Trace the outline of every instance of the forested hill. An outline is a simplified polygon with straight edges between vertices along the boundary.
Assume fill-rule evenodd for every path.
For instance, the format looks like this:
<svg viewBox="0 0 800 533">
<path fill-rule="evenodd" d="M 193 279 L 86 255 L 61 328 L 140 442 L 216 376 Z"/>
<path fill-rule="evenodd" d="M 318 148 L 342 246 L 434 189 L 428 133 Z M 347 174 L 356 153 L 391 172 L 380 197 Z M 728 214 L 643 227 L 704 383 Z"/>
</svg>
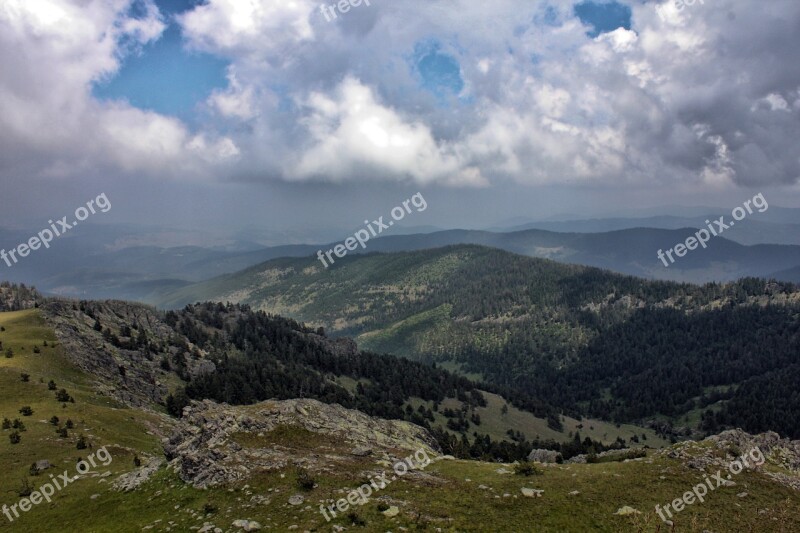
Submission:
<svg viewBox="0 0 800 533">
<path fill-rule="evenodd" d="M 589 412 L 623 421 L 667 419 L 676 424 L 716 428 L 739 424 L 753 431 L 772 429 L 794 436 L 800 435 L 800 421 L 788 413 L 800 411 L 796 395 L 781 396 L 797 371 L 800 296 L 795 285 L 750 279 L 728 284 L 695 285 L 648 281 L 595 269 L 520 256 L 494 249 L 466 245 L 414 252 L 347 257 L 326 271 L 316 259 L 280 259 L 191 288 L 199 300 L 237 301 L 324 327 L 331 333 L 356 336 L 361 347 L 441 364 L 497 385 L 515 389 L 576 414 Z M 760 405 L 750 404 L 745 398 L 760 398 Z"/>
</svg>

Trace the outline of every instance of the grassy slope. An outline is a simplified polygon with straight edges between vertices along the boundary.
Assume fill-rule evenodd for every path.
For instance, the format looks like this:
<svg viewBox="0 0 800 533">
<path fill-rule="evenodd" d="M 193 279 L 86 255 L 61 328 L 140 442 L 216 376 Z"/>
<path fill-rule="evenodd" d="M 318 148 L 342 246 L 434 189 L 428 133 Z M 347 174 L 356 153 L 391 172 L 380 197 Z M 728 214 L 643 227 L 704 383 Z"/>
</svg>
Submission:
<svg viewBox="0 0 800 533">
<path fill-rule="evenodd" d="M 17 354 L 12 359 L 0 358 L 0 416 L 15 418 L 20 405 L 32 405 L 35 415 L 23 418 L 27 427 L 20 444 L 11 446 L 5 431 L 0 446 L 0 458 L 7 471 L 0 479 L 0 503 L 11 504 L 18 502 L 16 490 L 25 476 L 38 487 L 48 476 L 29 477 L 28 466 L 37 459 L 47 458 L 55 465 L 48 473 L 73 472 L 75 457 L 88 455 L 74 448 L 77 433 L 88 435 L 96 448 L 105 444 L 115 459 L 107 469 L 114 474 L 106 479 L 86 477 L 61 490 L 52 503 L 36 506 L 12 525 L 0 514 L 0 531 L 26 531 L 139 532 L 148 525 L 151 531 L 187 531 L 208 521 L 229 532 L 234 519 L 255 519 L 267 529 L 282 531 L 295 524 L 302 531 L 331 531 L 318 511 L 320 501 L 346 496 L 346 492 L 364 482 L 364 472 L 380 470 L 375 458 L 349 458 L 346 463 L 326 465 L 326 472 L 312 472 L 319 486 L 306 494 L 306 504 L 295 508 L 286 504 L 289 496 L 298 492 L 292 468 L 271 472 L 253 472 L 252 478 L 236 486 L 201 491 L 186 486 L 166 469 L 139 490 L 124 494 L 109 490 L 110 481 L 132 468 L 132 451 L 158 453 L 158 439 L 147 433 L 146 423 L 159 424 L 158 416 L 124 408 L 92 392 L 91 379 L 72 366 L 57 347 L 41 348 L 41 354 L 33 354 L 33 346 L 55 340 L 35 311 L 0 314 L 0 340 Z M 335 521 L 351 530 L 383 532 L 393 530 L 441 527 L 443 531 L 654 531 L 658 521 L 652 506 L 675 499 L 698 481 L 699 473 L 662 457 L 651 457 L 646 460 L 594 465 L 561 465 L 546 467 L 543 475 L 527 478 L 495 472 L 502 465 L 463 461 L 440 461 L 429 465 L 425 475 L 399 478 L 355 511 L 367 525 L 351 528 L 348 516 L 338 516 Z M 800 524 L 800 493 L 773 484 L 760 474 L 745 473 L 736 478 L 738 486 L 715 491 L 705 504 L 691 506 L 677 518 L 678 531 L 796 531 Z M 275 435 L 241 437 L 241 445 L 283 446 L 302 454 L 347 450 L 347 443 L 322 436 L 310 437 L 290 429 Z M 51 425 L 39 421 L 54 415 L 75 420 L 78 429 L 66 440 L 58 439 Z M 45 385 L 50 378 L 68 390 L 77 400 L 63 409 Z M 380 501 L 400 507 L 400 516 L 387 518 L 376 509 Z M 645 513 L 631 518 L 615 516 L 614 511 L 627 504 Z M 545 490 L 542 499 L 527 499 L 520 494 L 522 486 Z M 23 371 L 32 375 L 30 383 L 22 383 L 18 375 Z M 216 509 L 213 514 L 203 514 L 206 503 Z M 737 498 L 739 491 L 749 491 L 750 497 Z M 509 418 L 522 415 L 511 410 Z M 489 408 L 497 408 L 494 397 Z M 581 494 L 568 496 L 573 489 Z M 261 495 L 266 501 L 252 500 Z"/>
<path fill-rule="evenodd" d="M 505 402 L 502 397 L 491 393 L 482 392 L 487 401 L 487 406 L 474 409 L 481 416 L 481 426 L 471 425 L 468 433 L 471 437 L 473 430 L 481 434 L 487 434 L 496 440 L 507 440 L 507 430 L 521 431 L 528 439 L 553 440 L 561 442 L 570 440 L 570 435 L 580 431 L 581 439 L 588 437 L 611 445 L 619 436 L 626 440 L 633 447 L 638 446 L 629 440 L 634 435 L 638 436 L 647 435 L 647 440 L 640 441 L 639 446 L 647 445 L 654 448 L 659 448 L 670 444 L 666 440 L 658 436 L 653 430 L 623 423 L 619 428 L 613 423 L 592 419 L 577 420 L 570 417 L 562 417 L 564 432 L 558 432 L 548 427 L 546 420 L 509 405 L 507 414 L 502 414 L 502 408 Z M 463 405 L 455 399 L 450 398 L 442 402 L 439 412 L 434 412 L 435 420 L 432 424 L 446 427 L 447 419 L 441 412 L 446 408 L 457 410 Z M 415 410 L 421 403 L 432 410 L 433 402 L 424 402 L 416 398 L 411 404 Z"/>
</svg>

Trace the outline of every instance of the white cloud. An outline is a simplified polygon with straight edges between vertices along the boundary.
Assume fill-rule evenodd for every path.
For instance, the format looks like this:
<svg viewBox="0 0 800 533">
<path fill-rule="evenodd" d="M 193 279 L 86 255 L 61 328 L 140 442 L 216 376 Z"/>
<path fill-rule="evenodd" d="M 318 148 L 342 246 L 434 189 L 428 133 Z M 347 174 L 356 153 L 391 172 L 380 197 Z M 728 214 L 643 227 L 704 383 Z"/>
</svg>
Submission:
<svg viewBox="0 0 800 533">
<path fill-rule="evenodd" d="M 484 185 L 485 181 L 477 170 L 464 164 L 452 148 L 437 143 L 427 126 L 419 122 L 407 122 L 394 110 L 379 104 L 370 88 L 353 78 L 347 78 L 341 84 L 332 98 L 322 93 L 313 93 L 302 104 L 307 113 L 302 121 L 312 141 L 300 156 L 298 163 L 289 170 L 289 175 L 296 179 L 325 178 L 341 181 L 370 176 L 374 179 L 408 179 L 421 183 L 441 181 L 451 185 Z"/>
<path fill-rule="evenodd" d="M 795 139 L 800 138 L 800 71 L 795 55 L 800 6 L 795 0 L 720 0 L 677 11 L 671 1 L 660 16 L 653 3 L 632 3 L 633 26 L 590 38 L 573 13 L 573 2 L 499 0 L 492 2 L 425 0 L 371 3 L 327 23 L 313 0 L 211 0 L 178 17 L 190 47 L 230 59 L 227 88 L 212 92 L 192 129 L 179 120 L 118 103 L 98 103 L 90 95 L 91 83 L 116 73 L 123 41 L 150 42 L 163 32 L 163 23 L 148 1 L 145 17 L 127 16 L 130 0 L 7 0 L 0 5 L 0 48 L 14 53 L 0 53 L 0 162 L 4 167 L 60 176 L 91 167 L 198 177 L 220 174 L 246 179 L 404 181 L 470 186 L 505 180 L 535 184 L 574 182 L 613 187 L 632 184 L 737 184 L 793 183 L 800 175 Z M 416 46 L 436 41 L 458 63 L 466 91 L 444 103 L 426 88 L 414 63 Z"/>
<path fill-rule="evenodd" d="M 238 57 L 242 55 L 255 54 L 267 59 L 280 59 L 282 55 L 291 53 L 293 47 L 306 40 L 313 39 L 314 32 L 309 20 L 311 13 L 318 9 L 318 4 L 310 0 L 211 0 L 180 16 L 183 29 L 192 46 L 199 49 Z"/>
</svg>

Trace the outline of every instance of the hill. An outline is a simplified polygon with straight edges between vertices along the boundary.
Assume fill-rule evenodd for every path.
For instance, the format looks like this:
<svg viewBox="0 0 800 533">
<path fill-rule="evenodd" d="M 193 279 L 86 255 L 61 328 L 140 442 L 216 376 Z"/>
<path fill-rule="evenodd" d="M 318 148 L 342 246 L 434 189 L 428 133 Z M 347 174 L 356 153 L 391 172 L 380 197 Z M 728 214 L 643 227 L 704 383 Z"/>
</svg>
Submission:
<svg viewBox="0 0 800 533">
<path fill-rule="evenodd" d="M 351 529 L 372 532 L 395 530 L 521 531 L 536 523 L 537 531 L 593 531 L 653 530 L 663 525 L 656 510 L 697 485 L 699 479 L 729 467 L 739 455 L 761 449 L 765 463 L 752 465 L 706 497 L 671 517 L 677 529 L 721 531 L 790 531 L 799 528 L 800 443 L 778 439 L 774 433 L 754 436 L 732 431 L 698 443 L 684 443 L 634 459 L 597 463 L 538 464 L 524 475 L 514 473 L 513 464 L 457 459 L 444 456 L 424 429 L 407 422 L 386 421 L 352 410 L 307 399 L 259 402 L 248 406 L 221 405 L 209 400 L 190 403 L 181 419 L 165 416 L 163 404 L 146 400 L 145 374 L 112 372 L 100 376 L 84 369 L 87 354 L 71 349 L 82 339 L 97 352 L 109 352 L 128 370 L 141 362 L 135 350 L 120 349 L 86 334 L 80 323 L 65 321 L 67 310 L 82 315 L 80 302 L 61 310 L 61 322 L 54 323 L 50 302 L 40 301 L 40 308 L 0 313 L 0 340 L 14 352 L 11 358 L 0 358 L 0 418 L 20 419 L 25 429 L 1 429 L 0 458 L 8 471 L 0 480 L 3 503 L 13 521 L 0 514 L 0 530 L 50 532 L 72 530 L 100 532 L 297 530 L 320 531 Z M 160 328 L 157 315 L 140 306 L 112 302 L 101 304 L 82 304 L 118 335 L 113 316 L 129 326 L 133 317 Z M 75 479 L 59 489 L 49 503 L 27 491 L 41 488 L 62 472 Z M 75 401 L 58 402 L 47 385 L 51 379 Z M 156 364 L 155 381 L 172 384 L 178 377 Z M 347 496 L 357 488 L 367 495 L 365 486 L 374 487 L 366 500 Z M 89 471 L 78 476 L 77 459 L 85 459 Z M 27 508 L 19 503 L 26 494 L 39 503 Z M 31 416 L 19 415 L 20 405 L 32 408 Z M 408 457 L 414 462 L 409 469 L 396 466 Z M 15 430 L 22 438 L 14 445 L 8 438 Z M 94 320 L 83 314 L 90 332 Z M 87 448 L 77 449 L 81 437 Z"/>
<path fill-rule="evenodd" d="M 747 420 L 746 427 L 755 431 L 770 429 L 800 437 L 800 421 L 794 395 L 782 396 L 797 371 L 799 294 L 794 285 L 747 279 L 735 283 L 700 286 L 643 280 L 587 267 L 565 265 L 475 246 L 456 246 L 424 251 L 347 257 L 326 271 L 315 259 L 281 259 L 177 291 L 164 304 L 178 305 L 193 299 L 244 303 L 269 312 L 288 315 L 338 335 L 353 335 L 363 348 L 441 364 L 466 375 L 540 399 L 575 416 L 585 414 L 627 422 L 658 424 L 662 421 L 697 429 L 714 430 Z M 747 406 L 748 397 L 769 401 Z M 776 385 L 763 389 L 763 380 Z"/>
</svg>

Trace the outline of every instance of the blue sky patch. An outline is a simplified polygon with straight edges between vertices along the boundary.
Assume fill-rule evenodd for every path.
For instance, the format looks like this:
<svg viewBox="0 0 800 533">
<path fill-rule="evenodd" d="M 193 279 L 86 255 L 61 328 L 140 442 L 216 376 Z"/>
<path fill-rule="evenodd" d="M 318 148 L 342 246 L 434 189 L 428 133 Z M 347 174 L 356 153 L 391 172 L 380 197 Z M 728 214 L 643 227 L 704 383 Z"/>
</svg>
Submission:
<svg viewBox="0 0 800 533">
<path fill-rule="evenodd" d="M 111 79 L 96 83 L 93 87 L 93 95 L 99 99 L 124 99 L 136 107 L 189 119 L 197 104 L 206 99 L 213 90 L 227 86 L 226 70 L 229 62 L 209 54 L 189 52 L 184 49 L 180 28 L 172 16 L 189 9 L 199 2 L 195 0 L 159 0 L 157 4 L 169 25 L 160 39 L 126 56 L 118 74 Z"/>
<path fill-rule="evenodd" d="M 630 30 L 632 13 L 630 7 L 616 2 L 585 1 L 575 6 L 574 10 L 576 15 L 584 24 L 592 26 L 592 30 L 588 32 L 589 36 L 594 38 L 603 33 L 607 33 L 615 30 L 621 27 Z"/>
<path fill-rule="evenodd" d="M 450 95 L 459 95 L 465 86 L 461 75 L 460 65 L 454 56 L 441 51 L 441 44 L 436 41 L 418 44 L 415 48 L 414 56 L 415 66 L 421 78 L 422 87 L 443 99 Z"/>
</svg>

